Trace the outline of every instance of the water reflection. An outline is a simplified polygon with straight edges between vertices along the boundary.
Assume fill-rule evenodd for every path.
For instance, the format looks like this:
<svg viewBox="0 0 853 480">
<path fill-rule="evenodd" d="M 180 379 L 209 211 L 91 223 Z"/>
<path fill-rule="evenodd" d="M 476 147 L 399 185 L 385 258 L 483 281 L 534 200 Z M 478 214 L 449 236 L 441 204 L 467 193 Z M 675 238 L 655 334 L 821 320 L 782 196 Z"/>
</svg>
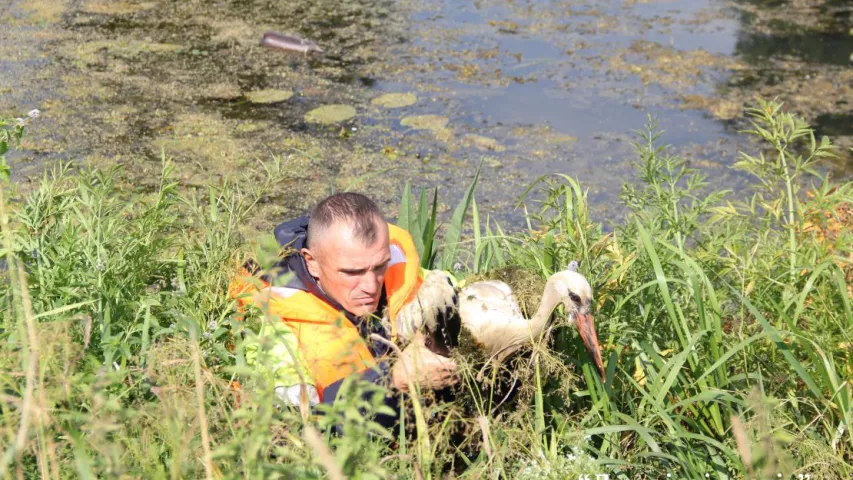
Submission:
<svg viewBox="0 0 853 480">
<path fill-rule="evenodd" d="M 847 67 L 851 65 L 850 55 L 853 51 L 853 36 L 850 31 L 853 26 L 853 4 L 843 0 L 829 0 L 822 2 L 804 5 L 791 0 L 777 0 L 769 2 L 742 0 L 736 3 L 743 7 L 739 16 L 743 26 L 740 30 L 734 52 L 749 62 L 754 63 L 766 62 L 773 59 L 794 58 L 805 62 L 826 64 Z"/>
</svg>

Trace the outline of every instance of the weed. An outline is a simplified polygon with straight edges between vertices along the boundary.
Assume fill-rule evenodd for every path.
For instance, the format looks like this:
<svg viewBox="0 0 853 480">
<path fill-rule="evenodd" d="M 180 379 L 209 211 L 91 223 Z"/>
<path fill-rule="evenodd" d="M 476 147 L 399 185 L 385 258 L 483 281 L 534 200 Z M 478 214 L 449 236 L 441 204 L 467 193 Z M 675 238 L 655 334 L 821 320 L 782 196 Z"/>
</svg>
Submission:
<svg viewBox="0 0 853 480">
<path fill-rule="evenodd" d="M 66 164 L 55 166 L 32 193 L 13 201 L 5 182 L 0 182 L 0 222 L 6 281 L 0 288 L 0 451 L 0 476 L 35 477 L 254 478 L 441 478 L 446 476 L 504 478 L 573 478 L 606 473 L 613 478 L 765 478 L 770 475 L 848 478 L 853 472 L 853 389 L 848 381 L 853 370 L 853 310 L 851 306 L 853 185 L 812 176 L 813 162 L 829 153 L 829 141 L 816 142 L 810 129 L 771 101 L 754 108 L 752 134 L 763 140 L 771 154 L 744 155 L 739 165 L 758 178 L 760 190 L 742 201 L 714 187 L 658 142 L 660 134 L 652 121 L 636 142 L 639 184 L 622 190 L 628 218 L 610 234 L 589 217 L 586 192 L 574 178 L 559 174 L 538 179 L 520 200 L 528 222 L 524 232 L 507 232 L 477 209 L 474 179 L 444 226 L 440 220 L 437 192 L 404 190 L 398 222 L 412 233 L 424 267 L 452 270 L 462 284 L 485 278 L 507 278 L 527 304 L 535 304 L 542 280 L 575 259 L 594 287 L 596 323 L 607 368 L 603 382 L 559 311 L 544 345 L 535 346 L 500 369 L 465 371 L 455 402 L 437 400 L 414 387 L 402 400 L 401 428 L 393 433 L 374 423 L 373 414 L 388 413 L 382 388 L 351 382 L 336 405 L 312 410 L 282 406 L 264 372 L 246 366 L 250 345 L 263 345 L 263 325 L 278 321 L 264 312 L 236 312 L 227 294 L 228 281 L 249 251 L 266 266 L 279 253 L 273 240 L 246 241 L 240 227 L 287 170 L 277 159 L 201 191 L 186 193 L 174 179 L 171 162 L 164 156 L 158 188 L 151 194 L 119 188 L 116 169 L 74 171 Z M 24 129 L 4 129 L 5 149 L 13 148 Z"/>
</svg>

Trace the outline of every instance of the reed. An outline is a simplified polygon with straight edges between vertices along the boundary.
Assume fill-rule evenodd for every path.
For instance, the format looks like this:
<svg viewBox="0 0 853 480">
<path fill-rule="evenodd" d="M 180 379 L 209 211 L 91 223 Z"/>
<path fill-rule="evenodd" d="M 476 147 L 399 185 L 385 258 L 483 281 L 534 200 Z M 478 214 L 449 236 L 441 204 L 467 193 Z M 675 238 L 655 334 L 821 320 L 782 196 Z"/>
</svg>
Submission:
<svg viewBox="0 0 853 480">
<path fill-rule="evenodd" d="M 392 433 L 371 420 L 376 412 L 388 413 L 382 387 L 349 382 L 341 402 L 309 412 L 282 406 L 264 376 L 246 363 L 246 342 L 258 340 L 246 312 L 237 314 L 225 291 L 235 267 L 246 255 L 269 260 L 278 253 L 273 241 L 246 242 L 240 232 L 262 198 L 288 175 L 286 165 L 276 159 L 198 191 L 186 191 L 175 178 L 173 164 L 164 156 L 158 189 L 140 193 L 121 184 L 121 170 L 51 168 L 33 191 L 21 196 L 0 180 L 0 224 L 5 281 L 0 287 L 0 444 L 2 477 L 298 478 L 569 478 L 606 472 L 612 478 L 764 478 L 780 473 L 785 477 L 848 478 L 853 472 L 853 386 L 853 311 L 851 307 L 853 186 L 814 175 L 815 161 L 833 151 L 829 140 L 814 140 L 812 131 L 771 101 L 753 109 L 753 132 L 767 148 L 744 155 L 739 165 L 757 178 L 754 191 L 737 195 L 721 190 L 665 147 L 653 122 L 636 137 L 637 184 L 624 188 L 625 219 L 606 228 L 591 216 L 586 192 L 579 181 L 562 173 L 539 178 L 519 201 L 528 228 L 512 233 L 482 214 L 475 199 L 478 174 L 444 223 L 437 191 L 404 189 L 398 222 L 412 232 L 425 268 L 450 269 L 461 283 L 498 274 L 529 286 L 576 259 L 594 289 L 596 322 L 606 364 L 606 378 L 601 381 L 575 333 L 557 321 L 548 336 L 548 347 L 525 353 L 507 369 L 464 370 L 455 402 L 436 401 L 413 385 L 400 418 L 403 429 Z"/>
</svg>

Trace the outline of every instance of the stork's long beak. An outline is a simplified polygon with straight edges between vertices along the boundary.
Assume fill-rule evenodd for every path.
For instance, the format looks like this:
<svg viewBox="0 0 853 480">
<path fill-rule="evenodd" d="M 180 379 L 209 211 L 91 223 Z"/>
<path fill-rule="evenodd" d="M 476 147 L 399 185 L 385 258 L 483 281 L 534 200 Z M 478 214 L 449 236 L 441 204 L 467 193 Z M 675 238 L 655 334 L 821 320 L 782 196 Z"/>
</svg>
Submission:
<svg viewBox="0 0 853 480">
<path fill-rule="evenodd" d="M 588 314 L 575 313 L 575 324 L 586 348 L 597 368 L 603 381 L 606 377 L 598 340 L 592 316 Z"/>
</svg>

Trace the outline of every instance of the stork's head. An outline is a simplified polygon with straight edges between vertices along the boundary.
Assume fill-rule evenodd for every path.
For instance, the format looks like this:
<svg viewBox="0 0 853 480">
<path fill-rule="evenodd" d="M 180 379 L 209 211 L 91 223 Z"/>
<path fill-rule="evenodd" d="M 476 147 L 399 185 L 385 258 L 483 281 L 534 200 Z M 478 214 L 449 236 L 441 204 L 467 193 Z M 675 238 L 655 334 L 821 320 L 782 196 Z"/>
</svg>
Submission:
<svg viewBox="0 0 853 480">
<path fill-rule="evenodd" d="M 592 289 L 585 277 L 577 272 L 577 262 L 572 261 L 566 271 L 558 272 L 551 276 L 548 283 L 560 294 L 561 300 L 568 313 L 570 321 L 577 328 L 583 342 L 603 379 L 606 378 L 598 340 L 592 316 L 590 312 L 592 299 Z"/>
</svg>

